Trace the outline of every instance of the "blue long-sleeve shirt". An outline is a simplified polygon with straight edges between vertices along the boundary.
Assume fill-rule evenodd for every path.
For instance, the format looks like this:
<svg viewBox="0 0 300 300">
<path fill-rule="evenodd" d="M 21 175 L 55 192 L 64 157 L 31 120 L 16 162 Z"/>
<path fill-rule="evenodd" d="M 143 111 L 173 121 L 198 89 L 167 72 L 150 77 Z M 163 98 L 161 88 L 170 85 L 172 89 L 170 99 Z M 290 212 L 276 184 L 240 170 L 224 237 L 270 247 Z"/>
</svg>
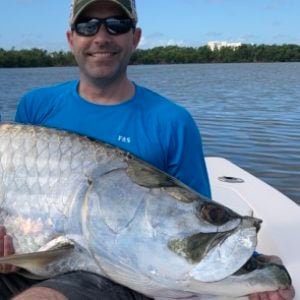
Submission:
<svg viewBox="0 0 300 300">
<path fill-rule="evenodd" d="M 79 81 L 72 81 L 50 87 L 46 87 L 33 90 L 23 96 L 18 107 L 15 120 L 20 123 L 26 123 L 57 128 L 79 133 L 119 147 L 135 155 L 180 180 L 193 189 L 205 196 L 211 198 L 210 188 L 207 171 L 204 159 L 200 134 L 198 129 L 190 114 L 182 107 L 172 102 L 158 94 L 143 87 L 135 85 L 135 94 L 131 99 L 115 105 L 101 105 L 92 103 L 80 97 L 77 91 Z"/>
</svg>

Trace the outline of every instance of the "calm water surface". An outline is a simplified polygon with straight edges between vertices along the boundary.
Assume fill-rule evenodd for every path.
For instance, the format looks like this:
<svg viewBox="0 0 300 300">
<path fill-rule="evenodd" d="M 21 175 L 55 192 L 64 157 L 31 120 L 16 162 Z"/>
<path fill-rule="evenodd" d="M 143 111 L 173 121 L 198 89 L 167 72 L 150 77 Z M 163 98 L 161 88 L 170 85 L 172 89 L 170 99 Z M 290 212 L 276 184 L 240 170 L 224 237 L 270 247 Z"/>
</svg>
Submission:
<svg viewBox="0 0 300 300">
<path fill-rule="evenodd" d="M 274 63 L 270 64 L 205 64 L 183 65 L 143 66 L 133 66 L 129 68 L 129 77 L 138 83 L 157 91 L 186 107 L 194 117 L 202 133 L 205 153 L 208 156 L 222 156 L 234 162 L 275 187 L 295 201 L 300 204 L 300 69 L 300 63 Z M 77 68 L 39 68 L 35 69 L 0 69 L 0 110 L 3 120 L 13 120 L 16 107 L 20 97 L 24 92 L 32 88 L 77 78 L 78 74 Z"/>
</svg>

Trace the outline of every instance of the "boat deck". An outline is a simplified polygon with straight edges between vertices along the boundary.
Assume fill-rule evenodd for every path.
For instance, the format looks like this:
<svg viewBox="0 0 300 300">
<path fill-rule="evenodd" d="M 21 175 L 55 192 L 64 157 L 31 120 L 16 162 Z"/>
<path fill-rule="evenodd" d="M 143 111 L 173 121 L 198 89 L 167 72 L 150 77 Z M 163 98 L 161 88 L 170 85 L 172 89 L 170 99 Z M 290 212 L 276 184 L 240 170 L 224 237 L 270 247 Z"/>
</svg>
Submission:
<svg viewBox="0 0 300 300">
<path fill-rule="evenodd" d="M 300 206 L 274 188 L 226 159 L 218 157 L 207 157 L 206 160 L 212 191 L 212 198 L 216 201 L 221 203 L 231 208 L 235 211 L 243 215 L 252 215 L 263 220 L 261 228 L 258 235 L 258 243 L 257 250 L 262 253 L 278 255 L 282 259 L 290 274 L 297 294 L 295 299 L 300 299 L 300 256 L 299 252 L 300 246 Z"/>
</svg>

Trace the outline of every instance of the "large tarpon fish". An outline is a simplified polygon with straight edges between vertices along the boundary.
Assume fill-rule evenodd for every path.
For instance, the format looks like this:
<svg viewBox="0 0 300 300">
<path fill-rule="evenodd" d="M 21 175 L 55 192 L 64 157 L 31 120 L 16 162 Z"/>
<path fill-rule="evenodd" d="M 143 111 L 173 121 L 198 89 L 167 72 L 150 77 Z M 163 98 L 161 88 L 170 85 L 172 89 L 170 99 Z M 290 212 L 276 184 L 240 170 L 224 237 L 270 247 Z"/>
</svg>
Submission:
<svg viewBox="0 0 300 300">
<path fill-rule="evenodd" d="M 289 275 L 284 268 L 273 264 L 257 265 L 248 261 L 255 249 L 260 221 L 251 217 L 242 217 L 229 209 L 206 199 L 175 179 L 118 148 L 78 135 L 50 128 L 13 124 L 0 124 L 0 223 L 4 224 L 14 240 L 16 255 L 0 258 L 0 263 L 10 263 L 21 267 L 29 272 L 23 275 L 47 278 L 62 273 L 77 270 L 84 270 L 97 273 L 153 298 L 176 299 L 202 295 L 218 296 L 222 299 L 239 297 L 250 293 L 287 287 L 291 284 Z"/>
</svg>

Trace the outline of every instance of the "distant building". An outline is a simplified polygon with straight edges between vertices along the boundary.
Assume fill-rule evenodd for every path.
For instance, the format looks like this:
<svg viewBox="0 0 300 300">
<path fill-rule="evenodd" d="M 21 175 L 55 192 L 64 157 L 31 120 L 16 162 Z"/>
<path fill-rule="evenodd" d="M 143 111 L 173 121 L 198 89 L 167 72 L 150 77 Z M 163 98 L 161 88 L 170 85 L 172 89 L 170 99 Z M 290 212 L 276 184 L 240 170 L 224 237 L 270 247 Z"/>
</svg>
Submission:
<svg viewBox="0 0 300 300">
<path fill-rule="evenodd" d="M 229 43 L 225 41 L 211 41 L 207 43 L 207 45 L 211 50 L 215 50 L 215 49 L 219 50 L 224 47 L 237 48 L 241 46 L 242 44 L 241 42 L 231 43 Z"/>
</svg>

